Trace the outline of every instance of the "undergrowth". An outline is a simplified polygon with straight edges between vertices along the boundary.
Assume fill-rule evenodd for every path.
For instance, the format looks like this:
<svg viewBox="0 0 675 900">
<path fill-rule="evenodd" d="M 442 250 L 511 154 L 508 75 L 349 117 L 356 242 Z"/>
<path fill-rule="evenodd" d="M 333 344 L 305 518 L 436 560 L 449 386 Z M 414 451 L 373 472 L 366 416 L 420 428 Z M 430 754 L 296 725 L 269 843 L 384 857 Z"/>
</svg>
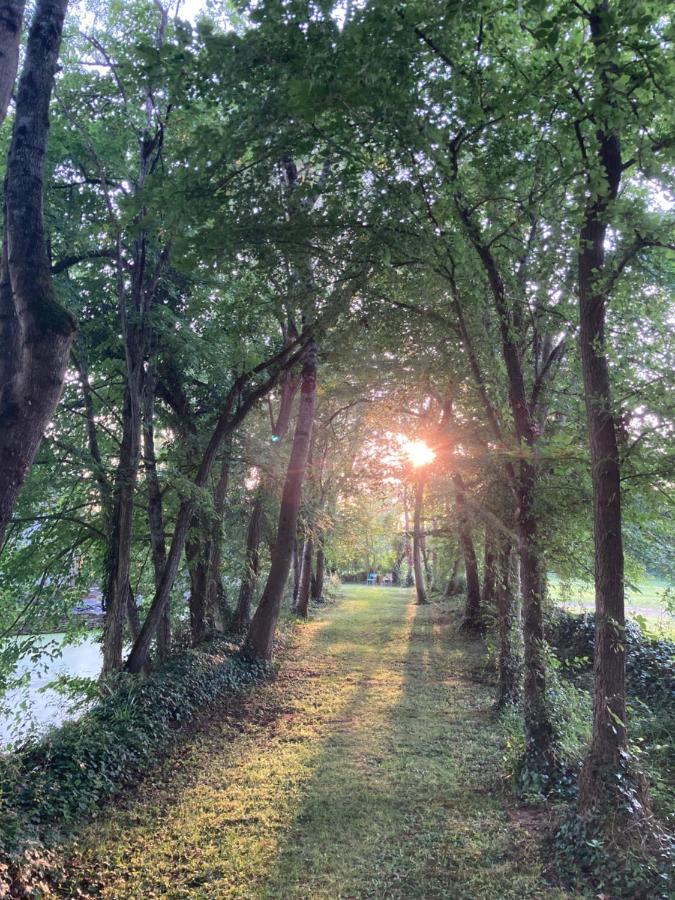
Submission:
<svg viewBox="0 0 675 900">
<path fill-rule="evenodd" d="M 124 786 L 137 780 L 157 758 L 173 744 L 180 727 L 226 692 L 239 691 L 266 674 L 267 667 L 242 663 L 234 654 L 238 647 L 223 641 L 214 641 L 197 650 L 191 650 L 174 659 L 144 679 L 121 675 L 109 695 L 101 699 L 79 719 L 51 730 L 43 737 L 0 759 L 0 848 L 4 869 L 22 855 L 29 861 L 39 847 L 56 840 Z"/>
<path fill-rule="evenodd" d="M 620 898 L 672 898 L 675 849 L 671 836 L 675 828 L 675 785 L 673 759 L 675 719 L 673 663 L 675 645 L 643 634 L 635 622 L 626 625 L 629 750 L 631 763 L 626 770 L 647 777 L 653 814 L 630 827 L 633 798 L 629 776 L 616 775 L 625 780 L 625 810 L 610 810 L 592 820 L 579 815 L 575 806 L 579 773 L 590 742 L 592 723 L 592 663 L 595 622 L 592 614 L 575 615 L 557 610 L 549 623 L 548 694 L 549 707 L 556 730 L 561 772 L 555 782 L 543 782 L 538 774 L 529 772 L 524 764 L 525 748 L 520 710 L 512 708 L 499 713 L 504 742 L 504 771 L 521 800 L 527 803 L 547 805 L 557 823 L 551 842 L 551 874 L 570 888 L 578 890 L 591 885 L 597 894 Z"/>
</svg>

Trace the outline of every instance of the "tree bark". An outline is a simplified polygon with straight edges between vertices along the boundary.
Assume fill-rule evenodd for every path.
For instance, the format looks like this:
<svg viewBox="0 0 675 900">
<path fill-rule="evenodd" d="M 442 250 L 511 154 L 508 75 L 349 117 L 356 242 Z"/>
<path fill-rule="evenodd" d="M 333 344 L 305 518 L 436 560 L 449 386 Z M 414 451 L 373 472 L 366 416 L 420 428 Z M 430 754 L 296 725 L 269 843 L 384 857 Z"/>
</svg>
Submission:
<svg viewBox="0 0 675 900">
<path fill-rule="evenodd" d="M 103 602 L 105 613 L 103 633 L 103 663 L 101 676 L 105 677 L 122 666 L 124 619 L 129 610 L 129 592 L 133 530 L 134 496 L 141 450 L 140 433 L 141 422 L 140 417 L 142 366 L 133 373 L 134 378 L 128 377 L 124 396 L 123 417 L 123 433 L 113 495 L 113 501 L 106 564 L 106 580 L 103 593 Z"/>
<path fill-rule="evenodd" d="M 5 120 L 14 87 L 18 66 L 22 22 L 25 5 L 25 0 L 1 0 L 0 5 L 0 125 Z"/>
<path fill-rule="evenodd" d="M 405 540 L 404 552 L 407 568 L 407 572 L 404 584 L 407 587 L 413 586 L 414 581 L 413 573 L 414 567 L 414 562 L 413 543 L 411 537 L 411 533 L 409 517 L 409 494 L 407 486 L 404 486 L 403 497 L 404 520 Z"/>
<path fill-rule="evenodd" d="M 587 810 L 607 804 L 617 808 L 622 805 L 625 786 L 619 774 L 626 770 L 627 748 L 625 686 L 626 647 L 625 642 L 624 561 L 622 537 L 620 459 L 612 403 L 605 331 L 605 312 L 608 298 L 603 283 L 605 272 L 605 242 L 609 220 L 609 207 L 618 195 L 622 171 L 621 147 L 619 137 L 600 128 L 596 135 L 598 159 L 605 182 L 604 188 L 589 198 L 579 238 L 578 266 L 580 331 L 580 346 L 592 466 L 593 512 L 595 553 L 595 593 L 596 627 L 594 658 L 593 723 L 591 746 L 580 776 L 580 805 Z M 606 3 L 596 4 L 590 16 L 592 43 L 602 60 L 598 65 L 598 88 L 605 92 L 609 89 L 605 58 L 607 49 Z"/>
<path fill-rule="evenodd" d="M 213 495 L 213 517 L 204 509 L 195 515 L 185 549 L 191 583 L 189 603 L 192 645 L 199 646 L 213 630 L 225 631 L 226 622 L 225 595 L 220 572 L 220 550 L 222 539 L 222 522 L 229 475 L 229 449 L 224 456 L 216 486 Z"/>
<path fill-rule="evenodd" d="M 428 603 L 425 586 L 424 569 L 422 557 L 422 520 L 424 493 L 424 478 L 422 472 L 417 472 L 415 483 L 415 497 L 413 523 L 413 559 L 416 593 L 416 601 L 419 606 Z"/>
<path fill-rule="evenodd" d="M 514 560 L 511 543 L 507 541 L 501 545 L 496 562 L 496 575 L 495 594 L 497 603 L 499 648 L 498 667 L 498 684 L 496 700 L 496 706 L 499 710 L 509 704 L 516 705 L 520 699 L 520 680 L 521 666 L 517 647 L 514 643 L 514 635 L 516 619 L 516 606 L 514 592 L 513 566 Z"/>
<path fill-rule="evenodd" d="M 518 502 L 517 527 L 518 531 L 523 601 L 524 661 L 525 670 L 524 691 L 524 717 L 527 765 L 531 770 L 547 774 L 557 770 L 556 736 L 547 702 L 547 678 L 543 621 L 545 590 L 539 543 L 539 527 L 535 506 L 538 466 L 536 458 L 539 430 L 526 394 L 521 349 L 517 342 L 517 328 L 507 297 L 505 285 L 497 262 L 490 247 L 484 240 L 469 208 L 458 193 L 456 200 L 458 211 L 468 236 L 484 268 L 489 284 L 500 329 L 502 357 L 506 368 L 509 401 L 517 442 L 530 454 L 519 463 L 519 471 L 508 469 Z"/>
<path fill-rule="evenodd" d="M 325 561 L 324 538 L 323 534 L 320 534 L 317 539 L 316 563 L 315 570 L 315 575 L 313 583 L 312 599 L 315 603 L 321 601 L 323 597 L 323 591 L 325 567 Z"/>
<path fill-rule="evenodd" d="M 472 532 L 466 506 L 465 487 L 464 482 L 459 473 L 453 473 L 452 479 L 455 490 L 455 498 L 457 514 L 459 541 L 464 560 L 466 579 L 466 601 L 462 629 L 471 632 L 481 631 L 483 627 L 481 604 L 481 596 L 477 557 L 474 546 Z"/>
<path fill-rule="evenodd" d="M 262 483 L 257 489 L 247 531 L 245 566 L 241 581 L 237 604 L 232 623 L 232 630 L 236 633 L 244 633 L 250 624 L 251 608 L 259 571 L 259 549 L 264 502 Z"/>
<path fill-rule="evenodd" d="M 203 513 L 199 512 L 193 518 L 188 537 L 185 544 L 185 554 L 187 562 L 191 588 L 188 602 L 190 623 L 191 643 L 194 648 L 204 641 L 207 633 L 206 618 L 206 612 L 208 585 L 208 531 L 210 526 Z"/>
<path fill-rule="evenodd" d="M 155 379 L 151 369 L 145 388 L 143 419 L 143 458 L 147 491 L 149 528 L 153 562 L 155 592 L 158 589 L 166 562 L 166 540 L 162 502 L 162 495 L 158 476 L 154 440 L 154 429 Z M 165 661 L 171 654 L 171 632 L 170 609 L 168 604 L 161 618 L 157 632 L 157 651 L 160 661 Z"/>
<path fill-rule="evenodd" d="M 452 567 L 445 592 L 445 597 L 448 598 L 455 596 L 461 592 L 458 575 L 461 561 L 461 553 L 458 551 L 454 558 Z"/>
<path fill-rule="evenodd" d="M 309 534 L 305 539 L 303 546 L 301 570 L 298 594 L 295 610 L 296 614 L 302 618 L 307 618 L 308 614 L 311 591 L 313 548 L 313 539 Z"/>
<path fill-rule="evenodd" d="M 27 42 L 25 59 L 17 91 L 15 120 L 7 160 L 4 197 L 4 232 L 0 270 L 0 549 L 17 498 L 41 443 L 45 429 L 60 399 L 71 346 L 76 330 L 74 319 L 58 301 L 54 288 L 44 226 L 44 164 L 47 148 L 49 123 L 48 114 L 67 4 L 66 0 L 40 0 L 37 5 Z M 15 15 L 5 29 L 18 25 Z M 10 70 L 15 65 L 11 59 L 7 63 Z"/>
<path fill-rule="evenodd" d="M 212 632 L 224 633 L 229 625 L 230 614 L 227 604 L 227 599 L 221 572 L 222 562 L 223 530 L 226 500 L 229 481 L 230 461 L 230 448 L 228 444 L 224 455 L 218 480 L 214 493 L 214 507 L 215 523 L 210 543 L 207 584 L 207 624 Z"/>
<path fill-rule="evenodd" d="M 290 568 L 293 544 L 296 534 L 302 486 L 308 460 L 316 400 L 317 366 L 317 351 L 313 342 L 308 346 L 302 372 L 300 402 L 292 449 L 282 496 L 275 550 L 267 582 L 250 627 L 244 653 L 248 657 L 269 660 L 272 655 L 274 636 L 284 590 Z"/>
<path fill-rule="evenodd" d="M 249 625 L 253 600 L 255 596 L 259 569 L 260 552 L 259 547 L 262 531 L 265 501 L 265 497 L 272 487 L 272 478 L 264 474 L 257 489 L 247 532 L 244 571 L 242 575 L 238 600 L 233 619 L 232 630 L 236 633 L 244 633 Z M 276 419 L 272 424 L 272 438 L 277 446 L 282 442 L 288 431 L 295 397 L 300 381 L 288 370 L 280 379 L 280 400 Z M 284 330 L 284 345 L 289 346 L 297 337 L 297 331 L 292 325 Z"/>
<path fill-rule="evenodd" d="M 535 769 L 543 771 L 555 764 L 554 755 L 555 734 L 542 683 L 546 677 L 545 645 L 543 619 L 544 574 L 542 570 L 537 520 L 534 506 L 535 500 L 536 470 L 534 466 L 521 460 L 519 493 L 518 527 L 523 615 L 524 663 L 525 670 L 524 685 L 524 709 L 526 748 L 529 761 Z"/>
<path fill-rule="evenodd" d="M 297 534 L 293 542 L 292 555 L 293 583 L 292 602 L 292 606 L 295 607 L 297 600 L 300 587 L 301 567 L 301 554 L 299 551 L 299 542 Z"/>
<path fill-rule="evenodd" d="M 481 602 L 484 609 L 494 603 L 496 592 L 498 555 L 496 551 L 495 542 L 495 536 L 492 528 L 488 525 L 485 529 L 484 556 L 484 567 L 483 586 Z"/>
</svg>

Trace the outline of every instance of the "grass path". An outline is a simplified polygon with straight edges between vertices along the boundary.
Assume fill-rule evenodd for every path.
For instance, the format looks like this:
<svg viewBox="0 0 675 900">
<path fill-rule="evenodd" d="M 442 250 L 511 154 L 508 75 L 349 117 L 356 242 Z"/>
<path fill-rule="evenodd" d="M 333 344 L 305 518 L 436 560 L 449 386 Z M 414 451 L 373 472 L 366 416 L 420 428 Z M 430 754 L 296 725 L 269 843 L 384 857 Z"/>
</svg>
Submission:
<svg viewBox="0 0 675 900">
<path fill-rule="evenodd" d="M 351 588 L 337 605 L 321 611 L 294 631 L 277 680 L 256 689 L 245 703 L 245 715 L 225 715 L 182 748 L 127 801 L 81 833 L 72 871 L 89 895 L 121 898 L 367 898 L 564 898 L 565 894 L 545 886 L 535 846 L 525 830 L 513 825 L 498 785 L 499 741 L 489 715 L 492 689 L 471 677 L 480 662 L 480 645 L 466 645 L 441 607 L 414 607 L 410 590 Z"/>
</svg>

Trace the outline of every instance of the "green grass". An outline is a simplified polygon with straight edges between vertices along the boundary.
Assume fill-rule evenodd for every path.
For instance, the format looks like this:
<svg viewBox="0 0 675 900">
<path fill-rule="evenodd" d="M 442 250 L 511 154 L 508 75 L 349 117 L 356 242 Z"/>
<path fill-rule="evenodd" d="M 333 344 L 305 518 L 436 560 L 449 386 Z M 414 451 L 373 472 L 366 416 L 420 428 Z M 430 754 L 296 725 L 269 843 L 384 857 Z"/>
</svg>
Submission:
<svg viewBox="0 0 675 900">
<path fill-rule="evenodd" d="M 671 639 L 675 639 L 675 618 L 668 608 L 667 597 L 675 595 L 675 588 L 663 579 L 652 576 L 646 576 L 638 582 L 626 585 L 626 613 L 639 622 L 644 631 L 655 637 Z M 592 583 L 578 580 L 563 583 L 555 576 L 550 576 L 549 587 L 552 599 L 571 611 L 593 609 L 595 602 L 594 588 Z"/>
<path fill-rule="evenodd" d="M 278 679 L 252 691 L 243 710 L 227 710 L 144 781 L 133 798 L 101 812 L 101 820 L 85 829 L 70 852 L 68 897 L 80 886 L 87 895 L 121 898 L 363 898 L 559 898 L 569 895 L 544 883 L 535 818 L 512 808 L 500 782 L 502 748 L 491 712 L 493 688 L 482 679 L 483 645 L 460 638 L 449 612 L 441 606 L 415 607 L 410 590 L 351 587 L 337 605 L 317 612 L 307 624 L 299 624 L 283 653 Z"/>
</svg>

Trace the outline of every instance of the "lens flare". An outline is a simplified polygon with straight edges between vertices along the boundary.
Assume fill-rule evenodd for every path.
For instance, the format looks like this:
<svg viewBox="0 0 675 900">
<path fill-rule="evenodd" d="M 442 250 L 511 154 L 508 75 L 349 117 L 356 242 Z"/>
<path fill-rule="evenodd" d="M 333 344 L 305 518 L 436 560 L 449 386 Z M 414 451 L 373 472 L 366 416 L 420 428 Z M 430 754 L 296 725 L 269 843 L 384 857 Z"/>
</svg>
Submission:
<svg viewBox="0 0 675 900">
<path fill-rule="evenodd" d="M 406 440 L 402 445 L 402 450 L 414 468 L 418 468 L 430 464 L 435 459 L 436 455 L 434 451 L 422 440 Z"/>
</svg>

